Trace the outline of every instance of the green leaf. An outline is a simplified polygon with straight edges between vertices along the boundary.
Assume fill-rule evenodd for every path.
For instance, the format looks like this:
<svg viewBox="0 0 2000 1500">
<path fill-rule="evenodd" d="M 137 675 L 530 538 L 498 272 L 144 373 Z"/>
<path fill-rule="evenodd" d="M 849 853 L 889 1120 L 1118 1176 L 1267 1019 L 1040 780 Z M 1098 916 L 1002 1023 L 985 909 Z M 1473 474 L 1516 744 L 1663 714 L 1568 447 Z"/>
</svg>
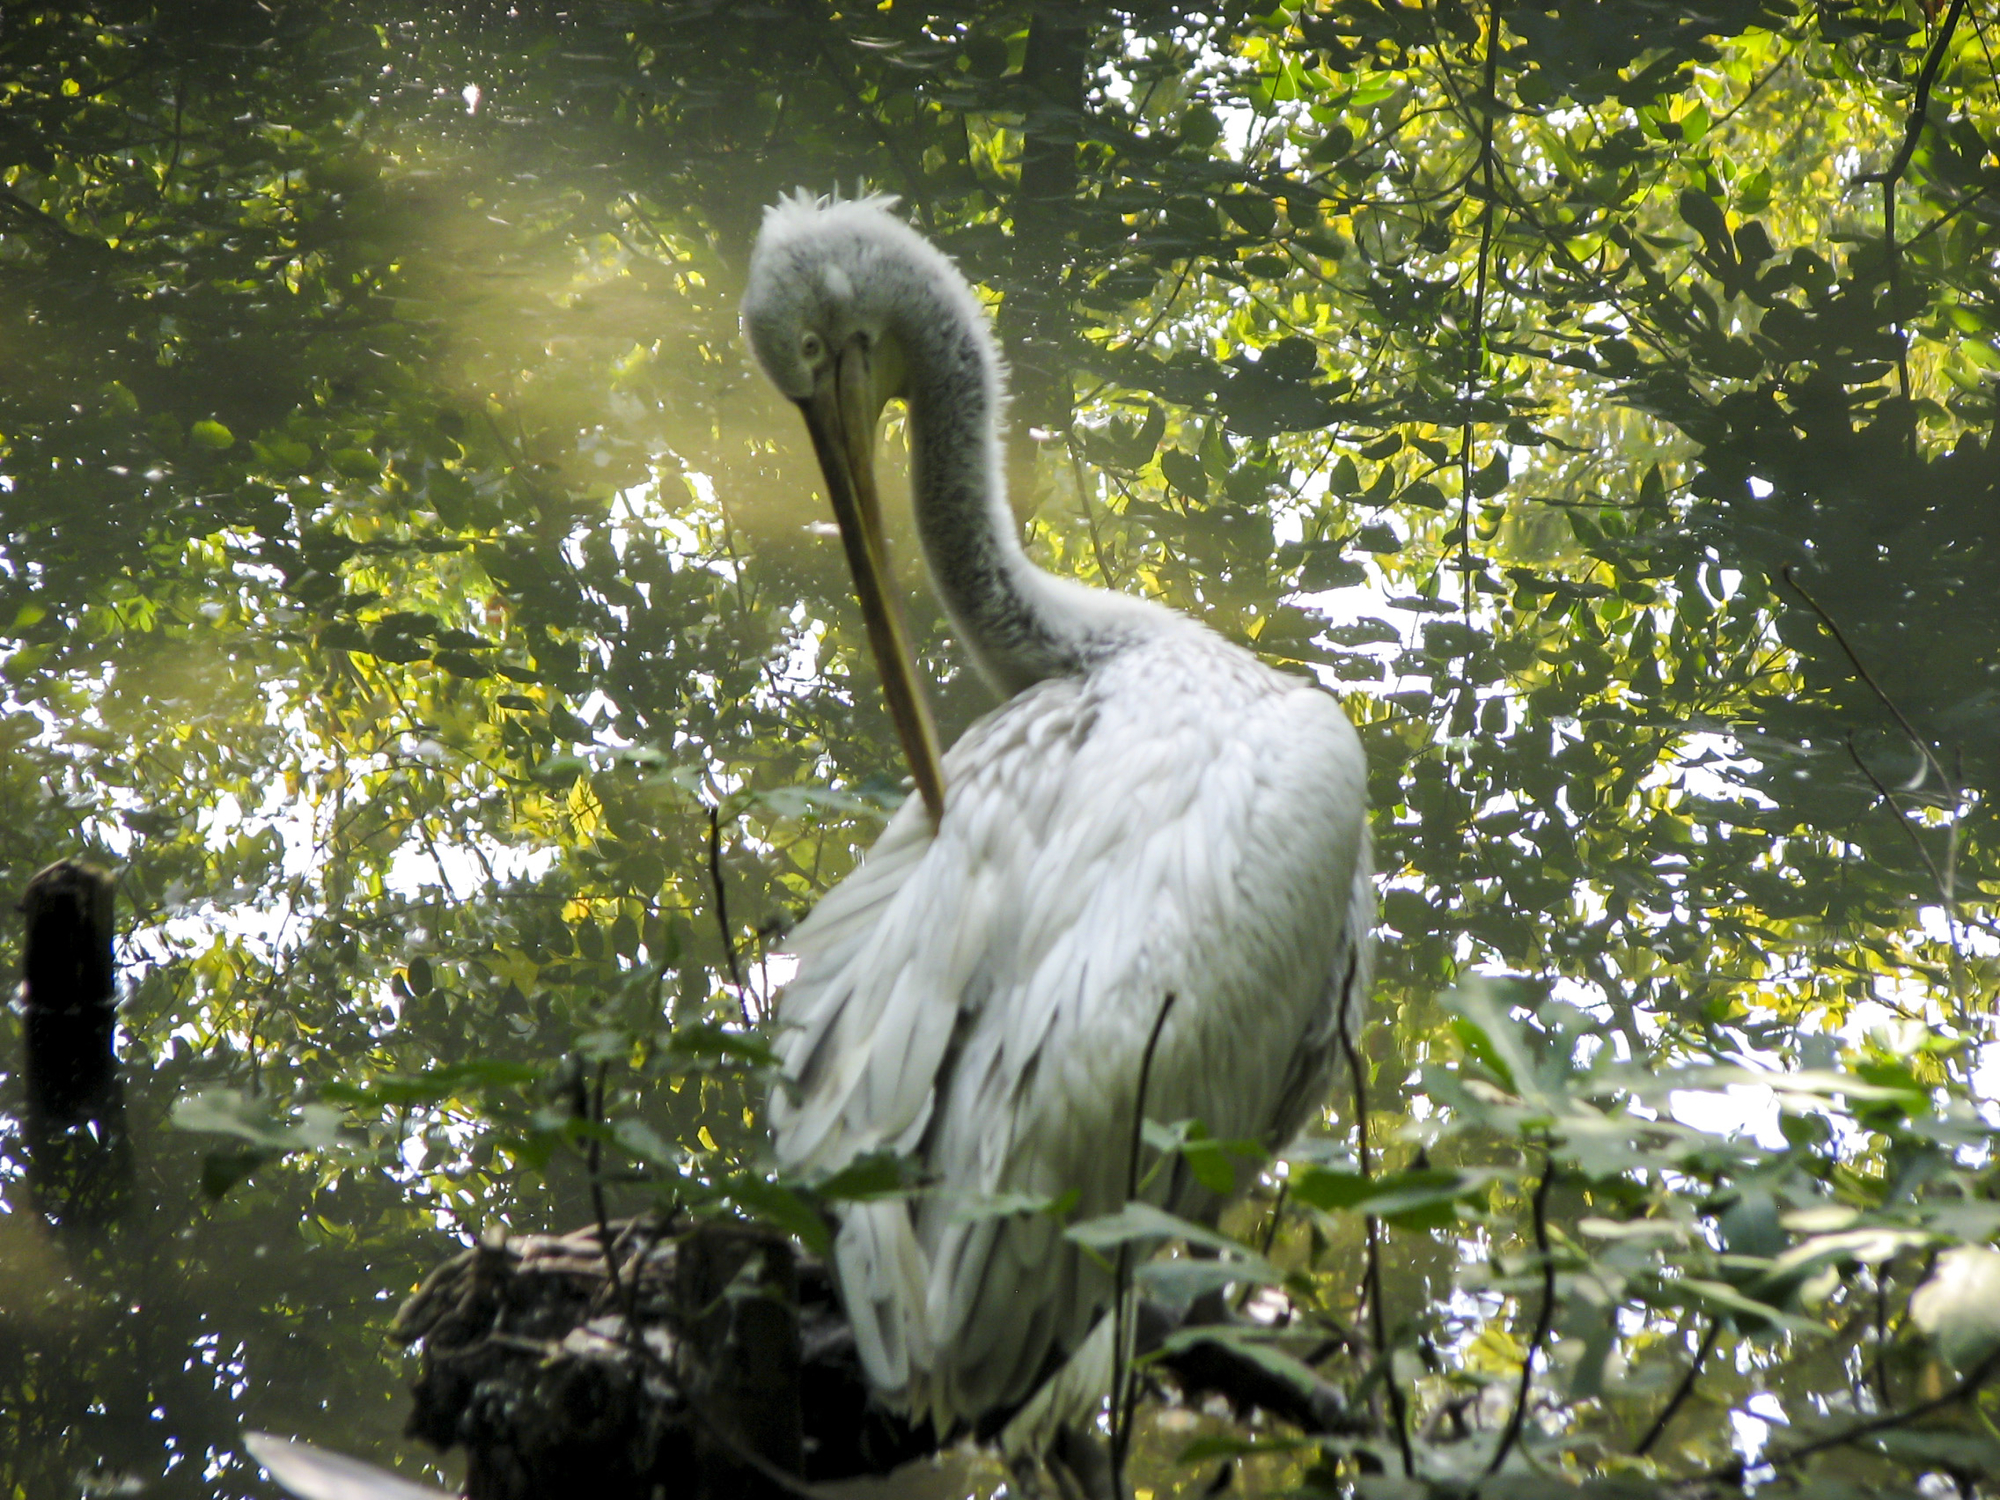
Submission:
<svg viewBox="0 0 2000 1500">
<path fill-rule="evenodd" d="M 1511 476 L 1508 459 L 1504 452 L 1496 452 L 1486 464 L 1472 475 L 1471 492 L 1475 498 L 1485 499 L 1501 493 L 1510 482 Z"/>
<path fill-rule="evenodd" d="M 890 1152 L 877 1152 L 863 1155 L 831 1175 L 812 1182 L 812 1190 L 821 1198 L 838 1201 L 864 1201 L 909 1193 L 918 1185 L 913 1161 Z"/>
<path fill-rule="evenodd" d="M 1500 987 L 1482 979 L 1462 984 L 1443 999 L 1447 1009 L 1456 1012 L 1451 1029 L 1467 1052 L 1512 1094 L 1519 1094 L 1534 1076 L 1534 1064 L 1520 1041 L 1520 1030 L 1510 1015 Z"/>
<path fill-rule="evenodd" d="M 1421 509 L 1439 511 L 1449 508 L 1447 499 L 1436 485 L 1426 480 L 1420 480 L 1409 485 L 1394 495 L 1396 503 Z"/>
<path fill-rule="evenodd" d="M 1731 243 L 1726 219 L 1721 205 L 1705 193 L 1689 187 L 1680 193 L 1678 203 L 1680 215 L 1713 248 L 1719 245 L 1726 249 Z"/>
<path fill-rule="evenodd" d="M 1175 1462 L 1182 1465 L 1205 1464 L 1217 1460 L 1299 1452 L 1317 1447 L 1317 1440 L 1308 1438 L 1279 1436 L 1242 1437 L 1217 1432 L 1197 1438 L 1185 1445 L 1176 1456 Z"/>
<path fill-rule="evenodd" d="M 323 1096 L 354 1108 L 376 1109 L 421 1107 L 497 1090 L 522 1088 L 541 1081 L 546 1070 L 539 1066 L 511 1061 L 475 1058 L 440 1066 L 414 1074 L 385 1073 L 360 1080 L 331 1080 L 322 1087 Z"/>
<path fill-rule="evenodd" d="M 970 1193 L 950 1193 L 934 1188 L 938 1195 L 946 1198 L 950 1205 L 949 1222 L 969 1223 L 1021 1214 L 1044 1214 L 1060 1220 L 1065 1219 L 1074 1208 L 1079 1195 L 1074 1188 L 1056 1198 L 1007 1192 L 978 1194 Z"/>
<path fill-rule="evenodd" d="M 1821 1325 L 1812 1320 L 1792 1315 L 1751 1297 L 1724 1283 L 1707 1278 L 1689 1277 L 1679 1281 L 1662 1285 L 1647 1299 L 1655 1305 L 1698 1308 L 1711 1313 L 1727 1316 L 1748 1331 L 1772 1329 L 1804 1336 L 1816 1336 L 1824 1332 Z"/>
<path fill-rule="evenodd" d="M 239 1183 L 245 1180 L 260 1167 L 279 1157 L 280 1152 L 247 1148 L 242 1150 L 208 1153 L 203 1156 L 200 1183 L 202 1194 L 209 1199 L 220 1199 Z"/>
<path fill-rule="evenodd" d="M 745 809 L 754 808 L 774 817 L 785 818 L 878 816 L 881 810 L 879 802 L 871 797 L 820 785 L 802 785 L 757 789 L 742 797 L 741 804 Z"/>
<path fill-rule="evenodd" d="M 2000 1252 L 1984 1246 L 1966 1245 L 1949 1249 L 1939 1256 L 1931 1275 L 1912 1295 L 1909 1304 L 1910 1318 L 1931 1340 L 1943 1358 L 1963 1373 L 1979 1367 L 2000 1348 Z"/>
<path fill-rule="evenodd" d="M 340 1112 L 324 1104 L 310 1104 L 279 1114 L 269 1096 L 213 1087 L 177 1100 L 170 1116 L 172 1127 L 183 1131 L 228 1134 L 275 1154 L 326 1148 L 340 1144 Z"/>
<path fill-rule="evenodd" d="M 754 1173 L 738 1173 L 724 1180 L 719 1186 L 724 1195 L 749 1217 L 800 1239 L 814 1255 L 825 1256 L 831 1251 L 832 1239 L 827 1224 L 809 1202 L 796 1191 Z"/>
<path fill-rule="evenodd" d="M 1277 209 L 1270 198 L 1255 194 L 1247 193 L 1226 195 L 1219 200 L 1219 205 L 1233 222 L 1249 234 L 1261 240 L 1269 237 L 1276 227 Z"/>
<path fill-rule="evenodd" d="M 1206 498 L 1209 485 L 1208 476 L 1198 457 L 1175 449 L 1167 449 L 1159 453 L 1158 460 L 1163 474 L 1176 489 L 1196 500 Z"/>
<path fill-rule="evenodd" d="M 455 676 L 476 680 L 493 676 L 493 668 L 462 651 L 437 651 L 432 658 L 434 662 Z"/>
<path fill-rule="evenodd" d="M 612 1122 L 612 1137 L 619 1146 L 634 1158 L 678 1171 L 687 1159 L 687 1153 L 663 1138 L 649 1125 L 640 1120 L 625 1118 Z"/>
<path fill-rule="evenodd" d="M 762 1036 L 703 1023 L 694 1023 L 677 1028 L 669 1039 L 668 1050 L 676 1058 L 691 1062 L 711 1065 L 718 1064 L 758 1069 L 776 1066 L 776 1058 L 768 1041 Z"/>
<path fill-rule="evenodd" d="M 1102 1253 L 1130 1244 L 1145 1253 L 1168 1241 L 1178 1240 L 1216 1250 L 1231 1258 L 1246 1273 L 1242 1279 L 1282 1280 L 1282 1274 L 1261 1257 L 1227 1236 L 1146 1203 L 1134 1200 L 1115 1213 L 1092 1218 L 1069 1226 L 1065 1231 L 1066 1239 Z"/>
<path fill-rule="evenodd" d="M 1133 1271 L 1133 1282 L 1142 1295 L 1154 1296 L 1172 1304 L 1185 1305 L 1202 1296 L 1231 1286 L 1276 1285 L 1282 1281 L 1282 1274 L 1266 1262 L 1254 1268 L 1243 1260 L 1231 1257 L 1210 1259 L 1170 1258 L 1148 1260 Z"/>
<path fill-rule="evenodd" d="M 1496 1169 L 1462 1170 L 1423 1168 L 1385 1173 L 1374 1177 L 1313 1166 L 1288 1178 L 1292 1198 L 1323 1211 L 1362 1210 L 1406 1229 L 1444 1228 L 1459 1218 L 1458 1205 L 1483 1194 L 1492 1183 L 1508 1174 Z"/>
</svg>

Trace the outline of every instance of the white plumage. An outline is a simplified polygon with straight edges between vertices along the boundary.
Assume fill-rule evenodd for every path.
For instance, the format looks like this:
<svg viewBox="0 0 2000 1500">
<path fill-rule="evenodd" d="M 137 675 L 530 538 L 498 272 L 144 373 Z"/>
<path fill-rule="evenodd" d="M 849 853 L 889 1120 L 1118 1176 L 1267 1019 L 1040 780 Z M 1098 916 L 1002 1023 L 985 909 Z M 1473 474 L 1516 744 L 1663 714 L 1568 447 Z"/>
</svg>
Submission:
<svg viewBox="0 0 2000 1500">
<path fill-rule="evenodd" d="M 834 1268 L 869 1377 L 886 1399 L 948 1430 L 1011 1410 L 1081 1341 L 1111 1300 L 1110 1278 L 1071 1245 L 1048 1213 L 979 1214 L 992 1195 L 1077 1196 L 1073 1219 L 1116 1211 L 1126 1196 L 1127 1152 L 1144 1050 L 1169 994 L 1144 1104 L 1150 1119 L 1200 1119 L 1214 1135 L 1283 1144 L 1327 1095 L 1342 1022 L 1366 988 L 1372 906 L 1363 761 L 1356 734 L 1333 698 L 1308 681 L 1276 672 L 1174 610 L 1049 577 L 1025 559 L 1005 503 L 997 428 L 1002 375 L 981 311 L 951 264 L 873 200 L 818 204 L 799 197 L 770 212 L 753 261 L 744 320 L 761 363 L 812 422 L 842 526 L 875 524 L 865 465 L 883 400 L 910 401 L 917 526 L 939 594 L 978 666 L 1006 697 L 943 757 L 941 814 L 912 797 L 861 865 L 793 934 L 798 973 L 780 1001 L 782 1083 L 770 1103 L 777 1160 L 789 1172 L 836 1170 L 862 1153 L 889 1149 L 917 1159 L 927 1192 L 848 1208 L 838 1231 Z M 1185 1215 L 1208 1216 L 1219 1205 L 1182 1173 L 1158 1173 L 1147 1197 Z M 849 548 L 865 603 L 880 540 Z M 897 716 L 908 747 L 921 758 L 925 733 Z M 881 661 L 885 679 L 909 669 L 906 659 Z M 897 641 L 891 614 L 875 642 Z"/>
</svg>

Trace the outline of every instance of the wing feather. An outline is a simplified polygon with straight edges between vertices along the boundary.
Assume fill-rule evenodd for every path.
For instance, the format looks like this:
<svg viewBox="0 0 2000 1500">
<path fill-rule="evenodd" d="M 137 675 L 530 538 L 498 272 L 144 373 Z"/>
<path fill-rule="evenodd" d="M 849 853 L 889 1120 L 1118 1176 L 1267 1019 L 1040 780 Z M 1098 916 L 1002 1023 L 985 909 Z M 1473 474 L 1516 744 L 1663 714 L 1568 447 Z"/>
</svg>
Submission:
<svg viewBox="0 0 2000 1500">
<path fill-rule="evenodd" d="M 843 1224 L 834 1267 L 850 1302 L 867 1301 L 870 1336 L 857 1339 L 875 1384 L 945 1428 L 1022 1399 L 1055 1353 L 1075 1349 L 1109 1296 L 1104 1273 L 1079 1256 L 1047 1213 L 965 1219 L 968 1196 L 1077 1192 L 1079 1216 L 1112 1211 L 1121 1200 L 1141 1056 L 1168 993 L 1178 997 L 1160 1034 L 1145 1112 L 1156 1119 L 1200 1118 L 1219 1136 L 1288 1137 L 1323 1100 L 1341 1011 L 1365 981 L 1365 933 L 1373 921 L 1359 740 L 1333 699 L 1190 626 L 1166 640 L 1123 651 L 1085 676 L 1040 682 L 975 725 L 946 758 L 947 812 L 935 833 L 914 805 L 898 814 L 869 858 L 794 933 L 799 973 L 782 1001 L 781 1066 L 794 1087 L 772 1099 L 778 1160 L 789 1168 L 836 1169 L 861 1151 L 899 1144 L 947 1191 L 853 1211 Z M 1178 1208 L 1213 1206 L 1197 1192 Z"/>
</svg>

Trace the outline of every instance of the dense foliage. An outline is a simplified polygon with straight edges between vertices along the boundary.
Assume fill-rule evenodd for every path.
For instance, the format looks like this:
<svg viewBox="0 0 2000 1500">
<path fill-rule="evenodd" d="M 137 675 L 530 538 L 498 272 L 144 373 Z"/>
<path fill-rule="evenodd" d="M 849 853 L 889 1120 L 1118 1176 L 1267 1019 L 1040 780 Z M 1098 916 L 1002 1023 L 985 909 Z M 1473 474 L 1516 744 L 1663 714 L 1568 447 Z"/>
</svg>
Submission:
<svg viewBox="0 0 2000 1500">
<path fill-rule="evenodd" d="M 850 866 L 903 792 L 803 432 L 747 365 L 733 310 L 760 207 L 796 184 L 886 187 L 990 295 L 1016 371 L 1016 496 L 1046 566 L 1173 604 L 1344 693 L 1370 752 L 1384 919 L 1358 1136 L 1352 1097 L 1234 1219 L 1270 1359 L 1310 1361 L 1382 1416 L 1375 1440 L 1309 1446 L 1180 1411 L 1156 1415 L 1133 1462 L 1141 1487 L 1199 1489 L 1240 1459 L 1244 1484 L 1327 1493 L 1544 1495 L 1592 1480 L 1628 1493 L 1988 1494 L 2000 1462 L 1981 1387 L 1995 1365 L 1990 1017 L 2000 973 L 1994 798 L 2000 790 L 2000 109 L 1993 21 L 1973 5 L 1372 3 L 788 5 L 661 0 L 615 6 L 112 2 L 8 6 L 0 54 L 0 885 L 74 852 L 116 868 L 129 919 L 124 1022 L 145 1208 L 105 1247 L 46 1233 L 11 1162 L 0 1229 L 0 1491 L 46 1496 L 132 1474 L 163 1495 L 254 1492 L 234 1434 L 245 1420 L 393 1461 L 400 1401 L 385 1316 L 456 1235 L 573 1223 L 655 1202 L 814 1226 L 805 1185 L 770 1182 L 758 1163 L 761 1046 L 785 927 Z M 903 546 L 906 579 L 948 737 L 984 709 Z"/>
</svg>

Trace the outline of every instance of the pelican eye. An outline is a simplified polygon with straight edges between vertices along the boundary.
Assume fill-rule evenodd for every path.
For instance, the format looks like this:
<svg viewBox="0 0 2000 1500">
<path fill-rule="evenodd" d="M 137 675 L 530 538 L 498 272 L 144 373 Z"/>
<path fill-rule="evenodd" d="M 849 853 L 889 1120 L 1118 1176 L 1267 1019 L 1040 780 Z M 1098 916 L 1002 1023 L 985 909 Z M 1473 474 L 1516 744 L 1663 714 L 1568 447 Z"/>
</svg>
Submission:
<svg viewBox="0 0 2000 1500">
<path fill-rule="evenodd" d="M 801 359 L 809 365 L 818 363 L 825 353 L 825 346 L 818 334 L 808 330 L 800 337 L 799 350 Z"/>
</svg>

